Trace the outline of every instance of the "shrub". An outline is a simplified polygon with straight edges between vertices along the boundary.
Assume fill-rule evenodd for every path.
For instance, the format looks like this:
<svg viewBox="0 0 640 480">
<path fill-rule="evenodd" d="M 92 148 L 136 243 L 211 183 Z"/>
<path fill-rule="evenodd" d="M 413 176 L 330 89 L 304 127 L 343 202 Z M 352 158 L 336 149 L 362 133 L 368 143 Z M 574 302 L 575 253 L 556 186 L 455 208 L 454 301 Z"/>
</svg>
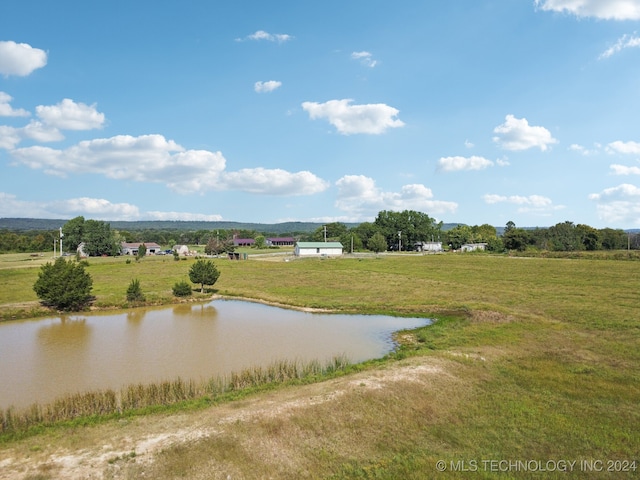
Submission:
<svg viewBox="0 0 640 480">
<path fill-rule="evenodd" d="M 53 264 L 49 263 L 42 266 L 37 279 L 33 286 L 34 291 L 43 304 L 63 311 L 76 311 L 81 309 L 93 299 L 91 295 L 92 283 L 92 278 L 84 269 L 84 264 L 66 260 L 60 256 Z"/>
<path fill-rule="evenodd" d="M 183 280 L 174 284 L 173 289 L 173 294 L 176 296 L 181 297 L 190 296 L 192 293 L 191 285 L 187 282 Z"/>
<path fill-rule="evenodd" d="M 141 302 L 145 300 L 145 297 L 143 293 L 138 279 L 132 279 L 130 284 L 127 289 L 126 295 L 127 301 L 136 302 Z"/>
<path fill-rule="evenodd" d="M 214 263 L 211 260 L 199 259 L 190 267 L 189 276 L 191 282 L 201 285 L 201 293 L 204 293 L 204 285 L 213 285 L 218 280 L 220 273 Z"/>
</svg>

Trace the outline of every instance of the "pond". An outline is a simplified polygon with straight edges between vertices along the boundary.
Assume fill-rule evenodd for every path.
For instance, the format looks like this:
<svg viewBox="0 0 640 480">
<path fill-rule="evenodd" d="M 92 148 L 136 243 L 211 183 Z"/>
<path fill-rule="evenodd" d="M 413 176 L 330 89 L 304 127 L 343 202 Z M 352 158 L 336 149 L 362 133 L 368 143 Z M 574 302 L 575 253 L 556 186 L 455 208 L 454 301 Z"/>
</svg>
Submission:
<svg viewBox="0 0 640 480">
<path fill-rule="evenodd" d="M 383 356 L 393 349 L 392 332 L 430 324 L 430 319 L 396 317 L 377 315 L 357 315 L 309 313 L 245 301 L 215 300 L 203 304 L 183 304 L 167 308 L 142 308 L 107 314 L 93 313 L 0 323 L 0 408 L 14 407 L 23 408 L 35 402 L 46 403 L 65 394 L 108 388 L 118 389 L 129 384 L 158 382 L 178 378 L 200 380 L 227 374 L 254 366 L 265 366 L 279 360 L 325 361 L 342 354 L 354 363 Z"/>
</svg>

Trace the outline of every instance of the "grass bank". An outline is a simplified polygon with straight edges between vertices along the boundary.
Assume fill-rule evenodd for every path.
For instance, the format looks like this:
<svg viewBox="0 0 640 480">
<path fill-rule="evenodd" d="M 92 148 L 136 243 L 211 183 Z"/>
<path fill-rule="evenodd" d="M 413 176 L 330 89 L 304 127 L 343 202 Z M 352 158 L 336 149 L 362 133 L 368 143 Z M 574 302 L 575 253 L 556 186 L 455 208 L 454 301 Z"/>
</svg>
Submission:
<svg viewBox="0 0 640 480">
<path fill-rule="evenodd" d="M 281 261 L 216 261 L 222 274 L 215 288 L 218 293 L 296 307 L 331 309 L 344 312 L 432 315 L 438 320 L 429 327 L 399 334 L 403 346 L 395 356 L 343 379 L 261 393 L 227 408 L 219 406 L 185 413 L 179 424 L 210 425 L 207 436 L 165 446 L 146 461 L 139 443 L 134 458 L 121 455 L 115 465 L 104 465 L 101 474 L 113 478 L 228 478 L 433 478 L 439 475 L 448 478 L 609 478 L 636 478 L 639 474 L 640 385 L 640 261 L 581 258 L 521 258 L 481 255 L 397 255 L 380 257 Z M 139 278 L 146 294 L 168 299 L 172 285 L 185 277 L 190 263 L 151 258 L 128 265 L 118 259 L 89 260 L 97 301 L 105 305 L 121 302 L 131 277 Z M 0 459 L 22 458 L 34 468 L 20 470 L 56 479 L 54 453 L 95 444 L 97 453 L 107 438 L 130 435 L 132 425 L 102 425 L 84 429 L 65 427 L 0 446 Z M 0 304 L 27 302 L 36 268 L 1 268 L 0 284 L 17 283 L 9 299 L 0 287 Z M 494 461 L 555 462 L 562 460 L 575 461 L 572 471 L 491 470 Z M 233 416 L 234 409 L 264 411 L 267 405 L 283 405 L 300 390 L 287 414 Z M 147 435 L 155 421 L 151 416 L 137 421 Z M 635 471 L 607 471 L 606 467 L 630 467 L 629 461 L 636 461 Z M 604 469 L 584 470 L 588 462 L 602 462 Z M 222 413 L 239 421 L 220 420 Z"/>
</svg>

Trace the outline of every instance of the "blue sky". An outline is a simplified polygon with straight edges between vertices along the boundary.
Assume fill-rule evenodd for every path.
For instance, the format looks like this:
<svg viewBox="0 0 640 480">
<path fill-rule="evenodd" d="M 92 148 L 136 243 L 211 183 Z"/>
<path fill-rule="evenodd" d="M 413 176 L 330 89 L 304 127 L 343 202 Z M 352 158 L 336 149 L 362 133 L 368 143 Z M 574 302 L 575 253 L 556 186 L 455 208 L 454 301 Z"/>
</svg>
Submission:
<svg viewBox="0 0 640 480">
<path fill-rule="evenodd" d="M 113 0 L 108 2 L 7 0 L 0 7 L 0 217 L 71 218 L 79 215 L 100 220 L 219 220 L 267 223 L 288 221 L 345 222 L 372 221 L 380 210 L 418 210 L 446 223 L 549 226 L 566 220 L 599 228 L 639 228 L 640 216 L 640 0 L 535 0 L 378 1 L 221 1 Z"/>
</svg>

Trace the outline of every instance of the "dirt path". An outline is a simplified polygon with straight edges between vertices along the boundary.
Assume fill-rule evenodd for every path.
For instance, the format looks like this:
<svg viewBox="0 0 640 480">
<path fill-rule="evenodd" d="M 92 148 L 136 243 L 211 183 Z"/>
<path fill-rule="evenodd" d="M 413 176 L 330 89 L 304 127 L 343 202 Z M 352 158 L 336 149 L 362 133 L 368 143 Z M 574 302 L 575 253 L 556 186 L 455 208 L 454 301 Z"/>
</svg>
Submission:
<svg viewBox="0 0 640 480">
<path fill-rule="evenodd" d="M 330 403 L 353 391 L 384 389 L 398 382 L 407 382 L 428 385 L 443 377 L 451 377 L 451 362 L 430 357 L 420 357 L 389 365 L 382 368 L 310 385 L 285 388 L 198 411 L 168 415 L 152 415 L 112 422 L 94 427 L 81 428 L 33 437 L 0 448 L 0 479 L 57 478 L 72 479 L 127 478 L 127 469 L 134 463 L 139 472 L 155 462 L 158 454 L 168 448 L 202 439 L 226 435 L 231 427 L 275 417 L 285 418 L 312 406 Z"/>
</svg>

